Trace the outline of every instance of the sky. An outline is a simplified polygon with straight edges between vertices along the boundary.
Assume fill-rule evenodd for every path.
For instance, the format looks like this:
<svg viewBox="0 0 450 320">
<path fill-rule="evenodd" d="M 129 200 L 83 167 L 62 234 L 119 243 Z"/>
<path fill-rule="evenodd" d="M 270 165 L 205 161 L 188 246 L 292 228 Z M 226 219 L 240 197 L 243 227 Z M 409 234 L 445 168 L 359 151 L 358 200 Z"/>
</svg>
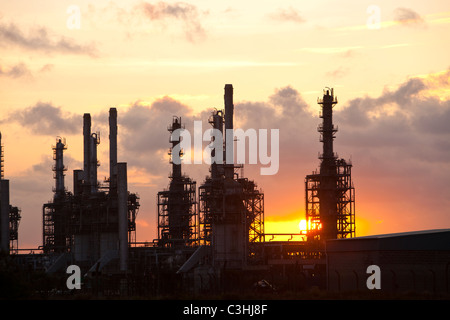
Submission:
<svg viewBox="0 0 450 320">
<path fill-rule="evenodd" d="M 141 206 L 137 220 L 137 241 L 152 241 L 156 236 L 156 193 L 168 186 L 170 169 L 167 155 L 169 136 L 167 129 L 174 115 L 181 116 L 188 129 L 193 127 L 193 121 L 201 120 L 206 130 L 208 117 L 214 108 L 222 109 L 225 83 L 234 86 L 235 128 L 280 129 L 280 165 L 277 175 L 260 175 L 260 164 L 244 165 L 244 175 L 255 181 L 265 194 L 265 232 L 297 233 L 300 220 L 304 218 L 304 178 L 319 166 L 318 153 L 322 150 L 316 125 L 320 124 L 318 99 L 326 87 L 333 87 L 339 102 L 334 109 L 334 121 L 338 128 L 334 149 L 343 159 L 351 159 L 356 196 L 356 236 L 450 227 L 450 42 L 446 40 L 450 31 L 450 4 L 446 1 L 258 1 L 154 1 L 0 0 L 0 128 L 4 150 L 5 178 L 10 180 L 10 203 L 22 210 L 19 234 L 19 248 L 37 248 L 42 242 L 42 205 L 53 198 L 52 148 L 58 136 L 66 138 L 68 148 L 65 153 L 66 187 L 72 192 L 72 170 L 82 168 L 82 117 L 85 112 L 93 116 L 92 130 L 101 132 L 99 177 L 108 177 L 108 111 L 111 106 L 118 109 L 119 139 L 119 161 L 128 163 L 129 191 L 139 193 Z M 183 172 L 201 184 L 208 173 L 207 165 L 183 165 Z"/>
</svg>

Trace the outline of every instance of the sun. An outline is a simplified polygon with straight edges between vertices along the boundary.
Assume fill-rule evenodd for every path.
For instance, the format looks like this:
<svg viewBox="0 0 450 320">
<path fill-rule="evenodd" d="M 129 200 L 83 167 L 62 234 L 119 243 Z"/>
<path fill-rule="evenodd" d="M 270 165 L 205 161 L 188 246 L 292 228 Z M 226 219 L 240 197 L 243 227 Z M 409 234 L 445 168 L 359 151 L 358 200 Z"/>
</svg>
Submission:
<svg viewBox="0 0 450 320">
<path fill-rule="evenodd" d="M 299 227 L 300 233 L 305 234 L 306 234 L 307 228 L 307 221 L 303 219 L 299 221 Z"/>
</svg>

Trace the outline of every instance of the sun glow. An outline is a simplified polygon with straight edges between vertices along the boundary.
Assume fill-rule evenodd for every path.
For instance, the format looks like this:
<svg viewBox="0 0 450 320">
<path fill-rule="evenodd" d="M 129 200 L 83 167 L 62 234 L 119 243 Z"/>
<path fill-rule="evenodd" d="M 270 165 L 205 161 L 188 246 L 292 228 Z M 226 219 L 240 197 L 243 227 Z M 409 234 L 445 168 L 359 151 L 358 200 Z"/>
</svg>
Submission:
<svg viewBox="0 0 450 320">
<path fill-rule="evenodd" d="M 303 219 L 299 221 L 299 227 L 300 233 L 305 234 L 306 234 L 307 228 L 307 221 Z"/>
</svg>

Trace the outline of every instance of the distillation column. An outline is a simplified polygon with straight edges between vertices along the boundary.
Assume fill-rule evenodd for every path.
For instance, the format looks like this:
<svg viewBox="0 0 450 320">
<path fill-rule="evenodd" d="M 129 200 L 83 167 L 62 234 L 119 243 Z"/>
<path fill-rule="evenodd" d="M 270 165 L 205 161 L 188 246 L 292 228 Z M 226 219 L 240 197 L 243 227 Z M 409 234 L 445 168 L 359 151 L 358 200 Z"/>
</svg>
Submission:
<svg viewBox="0 0 450 320">
<path fill-rule="evenodd" d="M 329 239 L 336 239 L 338 231 L 337 226 L 337 190 L 336 157 L 333 150 L 333 142 L 337 129 L 333 126 L 332 108 L 337 102 L 333 95 L 333 89 L 327 90 L 323 97 L 322 101 L 318 101 L 322 106 L 322 111 L 323 123 L 319 126 L 318 130 L 322 135 L 323 148 L 322 161 L 320 167 L 320 188 L 319 192 L 320 210 L 320 214 L 322 225 L 322 236 L 324 240 Z"/>
<path fill-rule="evenodd" d="M 63 152 L 67 149 L 65 141 L 61 138 L 57 138 L 57 142 L 54 148 L 53 147 L 54 153 L 55 166 L 52 168 L 55 173 L 55 196 L 54 194 L 55 199 L 64 196 L 65 192 L 64 171 L 66 171 L 63 161 Z"/>
</svg>

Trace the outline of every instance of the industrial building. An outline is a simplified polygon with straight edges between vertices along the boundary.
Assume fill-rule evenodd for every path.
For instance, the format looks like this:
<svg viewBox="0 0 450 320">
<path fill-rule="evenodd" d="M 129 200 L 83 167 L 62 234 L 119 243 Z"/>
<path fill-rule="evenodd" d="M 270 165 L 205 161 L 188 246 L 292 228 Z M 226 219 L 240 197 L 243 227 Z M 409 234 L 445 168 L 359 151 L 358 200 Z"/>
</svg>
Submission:
<svg viewBox="0 0 450 320">
<path fill-rule="evenodd" d="M 82 292 L 100 296 L 134 296 L 153 297 L 170 296 L 205 297 L 230 292 L 239 294 L 252 293 L 308 292 L 313 287 L 329 292 L 366 291 L 367 265 L 379 264 L 382 269 L 382 290 L 429 290 L 431 285 L 433 292 L 449 293 L 449 247 L 441 242 L 449 243 L 450 232 L 446 230 L 356 238 L 355 211 L 355 189 L 352 177 L 352 162 L 339 158 L 334 149 L 337 127 L 333 123 L 333 108 L 337 102 L 333 89 L 326 88 L 318 101 L 322 122 L 318 127 L 323 150 L 319 157 L 319 169 L 306 176 L 304 193 L 307 230 L 305 234 L 271 234 L 264 231 L 264 194 L 255 181 L 243 175 L 243 165 L 234 163 L 233 149 L 225 147 L 226 143 L 235 144 L 234 138 L 223 133 L 234 128 L 233 85 L 226 84 L 224 90 L 224 107 L 212 110 L 208 122 L 226 138 L 221 149 L 211 148 L 211 158 L 224 160 L 211 163 L 208 176 L 199 185 L 185 173 L 182 162 L 173 160 L 183 158 L 183 151 L 171 134 L 185 128 L 181 117 L 174 115 L 168 127 L 168 140 L 171 169 L 167 188 L 156 193 L 157 239 L 143 243 L 136 241 L 136 219 L 140 206 L 138 195 L 128 190 L 127 175 L 127 163 L 117 161 L 118 114 L 115 108 L 109 109 L 109 178 L 99 182 L 97 175 L 97 149 L 100 144 L 100 132 L 92 132 L 90 114 L 83 115 L 83 168 L 73 171 L 73 191 L 67 191 L 65 180 L 64 152 L 68 147 L 65 138 L 57 137 L 53 152 L 55 185 L 52 200 L 42 206 L 43 238 L 40 253 L 18 253 L 17 248 L 17 232 L 20 210 L 9 205 L 8 181 L 1 176 L 1 214 L 0 225 L 2 250 L 8 252 L 21 268 L 45 273 L 49 277 L 65 279 L 67 266 L 75 264 L 82 269 Z M 62 281 L 58 287 L 62 292 L 67 291 Z M 407 286 L 405 278 L 412 279 L 413 286 Z"/>
<path fill-rule="evenodd" d="M 393 294 L 397 293 L 426 293 L 430 295 L 440 293 L 450 293 L 450 229 L 441 229 L 368 236 L 349 239 L 337 239 L 328 241 L 326 250 L 327 254 L 327 290 L 336 292 L 367 291 L 366 281 L 368 277 L 367 268 L 371 265 L 376 265 L 380 267 L 380 289 L 385 293 Z"/>
</svg>

